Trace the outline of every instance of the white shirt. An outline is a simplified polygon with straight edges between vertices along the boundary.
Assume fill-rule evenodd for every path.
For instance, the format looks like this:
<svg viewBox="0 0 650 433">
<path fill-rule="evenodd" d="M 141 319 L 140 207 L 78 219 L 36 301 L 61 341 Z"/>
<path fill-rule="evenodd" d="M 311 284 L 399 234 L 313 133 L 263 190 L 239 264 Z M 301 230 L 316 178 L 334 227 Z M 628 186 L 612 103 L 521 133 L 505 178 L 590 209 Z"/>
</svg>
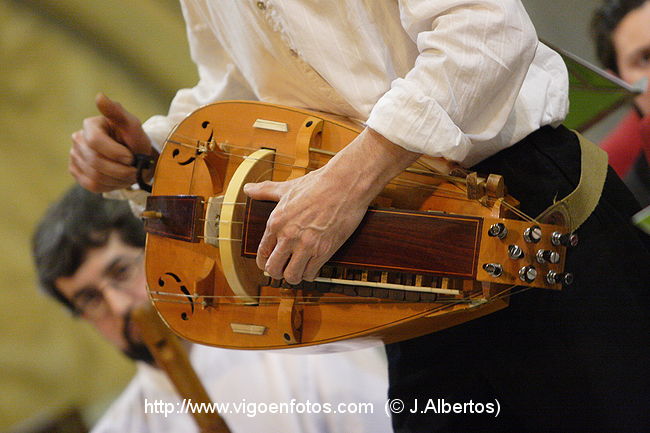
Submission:
<svg viewBox="0 0 650 433">
<path fill-rule="evenodd" d="M 221 414 L 233 433 L 251 432 L 314 433 L 336 432 L 379 433 L 391 431 L 390 419 L 385 412 L 387 388 L 387 368 L 383 348 L 374 348 L 351 352 L 317 355 L 302 355 L 289 353 L 227 350 L 193 345 L 190 358 L 212 401 L 229 406 Z M 164 373 L 143 363 L 138 363 L 137 373 L 124 392 L 94 427 L 91 433 L 189 433 L 198 431 L 195 423 Z"/>
<path fill-rule="evenodd" d="M 541 126 L 562 122 L 568 109 L 568 76 L 560 56 L 539 42 L 520 0 L 258 0 L 181 0 L 192 56 L 198 67 L 201 81 L 193 88 L 179 91 L 174 99 L 168 116 L 156 116 L 145 123 L 145 129 L 157 144 L 161 145 L 172 127 L 187 114 L 203 104 L 225 99 L 250 99 L 329 112 L 364 120 L 367 125 L 397 144 L 410 150 L 457 161 L 469 166 L 520 140 Z"/>
</svg>

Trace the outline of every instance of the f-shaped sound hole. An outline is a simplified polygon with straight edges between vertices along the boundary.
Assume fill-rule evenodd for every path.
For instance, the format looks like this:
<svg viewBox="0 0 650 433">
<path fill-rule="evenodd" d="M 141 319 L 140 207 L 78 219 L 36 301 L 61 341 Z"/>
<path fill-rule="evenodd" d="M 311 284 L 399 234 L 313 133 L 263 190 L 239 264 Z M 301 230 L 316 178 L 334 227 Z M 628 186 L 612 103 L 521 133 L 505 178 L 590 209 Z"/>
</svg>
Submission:
<svg viewBox="0 0 650 433">
<path fill-rule="evenodd" d="M 191 314 L 193 314 L 195 309 L 194 303 L 194 299 L 187 288 L 183 283 L 181 279 L 177 274 L 171 272 L 167 272 L 158 279 L 158 284 L 161 289 L 165 286 L 165 276 L 171 277 L 178 285 L 179 290 L 185 295 L 189 305 L 190 305 Z M 186 312 L 183 312 L 180 317 L 184 320 L 188 320 L 189 318 Z"/>
</svg>

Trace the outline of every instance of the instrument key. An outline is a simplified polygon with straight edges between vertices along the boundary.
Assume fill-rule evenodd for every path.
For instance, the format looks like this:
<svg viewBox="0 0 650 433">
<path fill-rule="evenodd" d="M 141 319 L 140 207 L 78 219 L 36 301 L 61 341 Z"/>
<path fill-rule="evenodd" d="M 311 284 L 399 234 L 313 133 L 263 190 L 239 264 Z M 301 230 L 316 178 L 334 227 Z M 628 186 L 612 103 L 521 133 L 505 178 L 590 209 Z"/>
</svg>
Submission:
<svg viewBox="0 0 650 433">
<path fill-rule="evenodd" d="M 503 267 L 501 264 L 495 263 L 487 263 L 483 265 L 483 269 L 490 275 L 494 277 L 500 277 L 503 273 Z"/>
<path fill-rule="evenodd" d="M 560 262 L 560 255 L 558 252 L 549 250 L 539 249 L 536 255 L 536 259 L 538 263 L 549 263 L 556 264 Z"/>
<path fill-rule="evenodd" d="M 536 279 L 537 275 L 537 271 L 534 266 L 530 265 L 529 266 L 525 266 L 521 268 L 519 272 L 519 276 L 521 280 L 527 283 L 531 283 Z"/>
<path fill-rule="evenodd" d="M 556 231 L 551 234 L 551 243 L 555 246 L 576 247 L 579 241 L 578 235 L 571 233 L 562 233 Z"/>
<path fill-rule="evenodd" d="M 513 245 L 509 245 L 508 250 L 508 254 L 511 259 L 520 259 L 524 257 L 524 252 L 522 248 L 517 245 L 511 244 Z"/>
<path fill-rule="evenodd" d="M 557 272 L 549 270 L 545 277 L 546 281 L 549 285 L 558 284 L 562 284 L 567 286 L 573 283 L 574 278 L 572 273 L 567 273 Z"/>
<path fill-rule="evenodd" d="M 524 240 L 529 243 L 537 243 L 541 240 L 542 236 L 542 228 L 537 225 L 533 225 L 525 230 L 523 234 Z"/>
<path fill-rule="evenodd" d="M 505 225 L 505 224 L 499 222 L 494 224 L 490 226 L 488 233 L 489 237 L 496 237 L 500 239 L 504 239 L 507 235 L 508 231 L 506 226 Z"/>
</svg>

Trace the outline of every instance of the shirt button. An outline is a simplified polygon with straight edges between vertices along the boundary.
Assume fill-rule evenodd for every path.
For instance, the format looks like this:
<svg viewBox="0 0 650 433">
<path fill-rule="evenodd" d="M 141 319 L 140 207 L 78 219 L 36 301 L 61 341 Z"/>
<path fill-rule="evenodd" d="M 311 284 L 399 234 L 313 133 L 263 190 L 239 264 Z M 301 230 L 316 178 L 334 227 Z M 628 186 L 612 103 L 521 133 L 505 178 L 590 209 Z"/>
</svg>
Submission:
<svg viewBox="0 0 650 433">
<path fill-rule="evenodd" d="M 267 9 L 266 8 L 266 6 L 264 2 L 262 1 L 257 1 L 256 6 L 257 4 L 258 9 L 263 10 Z"/>
</svg>

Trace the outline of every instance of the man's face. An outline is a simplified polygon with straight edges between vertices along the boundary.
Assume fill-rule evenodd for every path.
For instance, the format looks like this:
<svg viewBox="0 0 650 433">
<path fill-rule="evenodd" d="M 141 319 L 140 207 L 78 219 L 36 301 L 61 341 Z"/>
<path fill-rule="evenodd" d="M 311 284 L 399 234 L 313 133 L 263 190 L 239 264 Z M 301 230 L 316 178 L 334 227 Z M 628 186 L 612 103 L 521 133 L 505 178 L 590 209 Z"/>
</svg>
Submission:
<svg viewBox="0 0 650 433">
<path fill-rule="evenodd" d="M 143 343 L 131 319 L 130 313 L 133 308 L 148 302 L 143 264 L 143 249 L 124 244 L 117 233 L 113 232 L 105 246 L 91 249 L 87 253 L 86 259 L 72 276 L 57 278 L 56 285 L 60 291 L 95 328 L 110 342 L 131 358 L 152 362 L 151 357 Z"/>
<path fill-rule="evenodd" d="M 612 37 L 617 56 L 617 64 L 621 78 L 628 83 L 634 83 L 646 76 L 650 81 L 650 1 L 646 1 L 642 6 L 628 13 L 614 30 Z M 646 90 L 644 94 L 637 97 L 635 101 L 644 116 L 650 115 L 650 90 Z"/>
</svg>

